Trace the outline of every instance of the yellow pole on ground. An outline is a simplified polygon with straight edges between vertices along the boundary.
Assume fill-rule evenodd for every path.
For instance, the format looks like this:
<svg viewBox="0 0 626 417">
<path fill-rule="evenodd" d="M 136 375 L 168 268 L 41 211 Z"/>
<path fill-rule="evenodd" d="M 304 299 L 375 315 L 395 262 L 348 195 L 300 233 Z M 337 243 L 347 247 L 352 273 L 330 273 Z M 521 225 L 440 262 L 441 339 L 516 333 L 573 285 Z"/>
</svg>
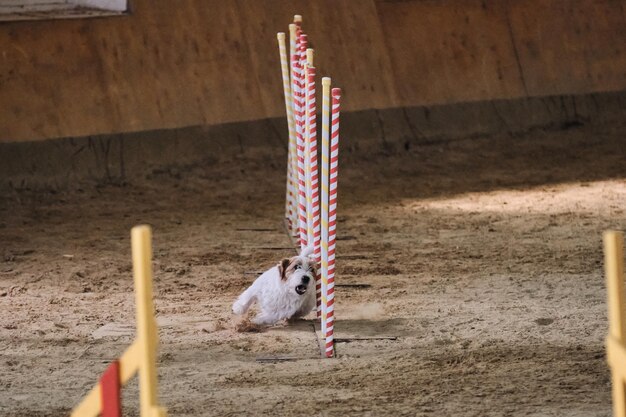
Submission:
<svg viewBox="0 0 626 417">
<path fill-rule="evenodd" d="M 142 352 L 139 370 L 140 406 L 140 417 L 163 417 L 167 415 L 166 410 L 158 405 L 156 358 L 158 339 L 152 297 L 152 272 L 151 227 L 144 225 L 134 227 L 131 231 L 132 259 L 135 288 L 137 332 L 137 339 Z"/>
<path fill-rule="evenodd" d="M 152 299 L 151 230 L 149 226 L 136 226 L 131 231 L 131 241 L 136 307 L 137 334 L 134 341 L 119 358 L 119 381 L 121 386 L 125 385 L 135 374 L 139 373 L 140 403 L 140 416 L 145 417 L 167 417 L 165 408 L 158 406 L 157 387 L 156 355 L 158 343 L 158 336 Z M 97 417 L 103 409 L 102 387 L 98 382 L 72 412 L 70 417 Z"/>
<path fill-rule="evenodd" d="M 607 357 L 612 373 L 612 385 L 613 413 L 615 417 L 626 417 L 626 391 L 624 381 L 626 374 L 626 350 L 624 344 L 626 337 L 626 315 L 624 299 L 623 233 L 614 231 L 606 231 L 603 237 L 604 243 L 605 265 L 606 283 L 608 295 L 609 332 L 607 339 Z"/>
</svg>

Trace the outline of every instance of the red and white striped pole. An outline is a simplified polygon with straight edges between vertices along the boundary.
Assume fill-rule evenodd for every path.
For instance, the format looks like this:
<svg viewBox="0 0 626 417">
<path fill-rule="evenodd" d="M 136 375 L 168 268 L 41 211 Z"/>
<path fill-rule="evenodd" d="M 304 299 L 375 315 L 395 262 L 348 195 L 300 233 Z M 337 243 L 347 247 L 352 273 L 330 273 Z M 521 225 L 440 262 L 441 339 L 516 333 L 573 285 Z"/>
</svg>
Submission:
<svg viewBox="0 0 626 417">
<path fill-rule="evenodd" d="M 337 212 L 338 162 L 339 148 L 339 125 L 341 89 L 337 88 L 332 88 L 331 131 L 330 147 L 329 210 L 328 233 L 328 278 L 326 298 L 327 302 L 326 313 L 326 324 L 325 347 L 326 357 L 334 357 L 334 288 L 335 266 L 335 259 Z"/>
<path fill-rule="evenodd" d="M 307 113 L 308 121 L 308 135 L 310 174 L 310 204 L 312 211 L 310 215 L 312 226 L 315 262 L 320 262 L 321 258 L 320 236 L 320 213 L 318 160 L 317 155 L 318 151 L 317 146 L 316 104 L 316 89 L 315 78 L 316 72 L 315 67 L 309 66 L 307 69 L 307 103 L 308 109 Z M 319 272 L 316 276 L 316 295 L 317 317 L 321 317 L 321 281 Z"/>
<path fill-rule="evenodd" d="M 305 70 L 305 91 L 304 89 L 305 97 L 304 101 L 305 105 L 305 157 L 306 201 L 307 221 L 307 237 L 308 245 L 311 246 L 314 242 L 313 213 L 313 203 L 312 198 L 313 192 L 311 180 L 312 169 L 311 160 L 311 140 L 309 123 L 311 122 L 309 102 L 309 85 L 308 68 L 314 66 L 313 60 L 314 56 L 314 52 L 313 49 L 307 48 L 303 57 L 301 54 L 301 58 L 305 61 L 302 65 Z"/>
<path fill-rule="evenodd" d="M 294 83 L 296 92 L 293 96 L 294 102 L 296 125 L 297 159 L 298 181 L 298 216 L 300 244 L 302 250 L 308 245 L 307 230 L 306 191 L 305 156 L 305 135 L 304 112 L 305 108 L 304 97 L 304 69 L 301 57 L 306 52 L 307 38 L 298 28 L 297 35 L 297 53 L 294 57 Z"/>
<path fill-rule="evenodd" d="M 298 174 L 297 151 L 297 141 L 295 132 L 296 128 L 295 115 L 295 70 L 294 65 L 297 60 L 298 53 L 297 32 L 301 25 L 302 19 L 301 15 L 294 15 L 294 23 L 289 25 L 289 51 L 290 75 L 292 98 L 291 107 L 292 105 L 292 113 L 294 116 L 294 141 L 296 144 L 293 149 L 292 162 L 293 184 L 294 188 L 292 220 L 292 227 L 291 234 L 294 238 L 299 236 L 298 193 Z"/>
</svg>

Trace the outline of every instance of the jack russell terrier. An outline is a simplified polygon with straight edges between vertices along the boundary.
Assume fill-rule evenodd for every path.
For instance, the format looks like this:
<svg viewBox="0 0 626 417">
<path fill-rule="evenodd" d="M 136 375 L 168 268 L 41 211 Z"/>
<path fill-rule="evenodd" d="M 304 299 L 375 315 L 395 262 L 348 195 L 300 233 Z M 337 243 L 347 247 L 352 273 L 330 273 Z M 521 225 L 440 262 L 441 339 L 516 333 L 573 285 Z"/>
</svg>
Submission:
<svg viewBox="0 0 626 417">
<path fill-rule="evenodd" d="M 281 320 L 305 316 L 312 311 L 316 304 L 315 287 L 315 279 L 319 267 L 312 256 L 313 248 L 309 247 L 302 250 L 301 255 L 283 259 L 279 263 L 262 274 L 237 298 L 232 307 L 234 314 L 241 315 L 246 313 L 253 303 L 257 303 L 259 311 L 255 318 L 250 321 L 256 325 L 272 325 Z"/>
</svg>

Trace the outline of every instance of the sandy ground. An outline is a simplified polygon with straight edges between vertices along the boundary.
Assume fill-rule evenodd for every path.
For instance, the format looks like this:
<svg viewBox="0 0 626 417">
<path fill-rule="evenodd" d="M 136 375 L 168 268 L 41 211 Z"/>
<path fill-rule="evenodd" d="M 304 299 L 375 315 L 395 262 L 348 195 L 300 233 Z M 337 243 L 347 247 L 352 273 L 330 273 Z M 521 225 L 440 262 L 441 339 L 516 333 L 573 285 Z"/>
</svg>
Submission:
<svg viewBox="0 0 626 417">
<path fill-rule="evenodd" d="M 279 325 L 259 333 L 237 333 L 229 305 L 254 278 L 254 271 L 264 270 L 291 253 L 282 225 L 284 182 L 284 151 L 263 158 L 250 155 L 200 166 L 161 170 L 134 184 L 87 186 L 64 192 L 15 192 L 1 197 L 0 211 L 0 416 L 63 416 L 73 407 L 95 382 L 108 361 L 118 356 L 133 339 L 134 313 L 128 230 L 137 223 L 153 224 L 156 306 L 162 344 L 159 360 L 161 400 L 172 416 L 223 415 L 317 415 L 610 416 L 610 386 L 603 345 L 607 325 L 601 246 L 601 231 L 626 226 L 626 142 L 624 126 L 583 127 L 556 132 L 536 131 L 520 137 L 478 138 L 426 145 L 410 144 L 405 152 L 342 153 L 339 203 L 338 284 L 367 283 L 371 288 L 337 288 L 337 337 L 398 337 L 394 340 L 339 342 L 337 359 L 321 361 L 312 319 Z M 137 389 L 135 382 L 124 392 L 127 415 L 136 415 Z M 287 362 L 261 363 L 256 359 L 276 356 L 294 358 Z"/>
</svg>

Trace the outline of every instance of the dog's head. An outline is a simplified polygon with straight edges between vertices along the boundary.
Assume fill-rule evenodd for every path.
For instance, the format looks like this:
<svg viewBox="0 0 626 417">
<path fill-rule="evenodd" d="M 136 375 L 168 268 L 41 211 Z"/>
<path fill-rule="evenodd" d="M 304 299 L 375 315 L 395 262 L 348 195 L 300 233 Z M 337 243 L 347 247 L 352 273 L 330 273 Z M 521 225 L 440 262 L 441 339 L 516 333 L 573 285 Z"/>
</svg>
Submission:
<svg viewBox="0 0 626 417">
<path fill-rule="evenodd" d="M 315 261 L 310 257 L 302 254 L 291 258 L 285 258 L 279 263 L 278 268 L 282 281 L 292 289 L 299 295 L 303 295 L 310 291 L 314 291 L 315 283 L 315 277 L 319 267 Z"/>
</svg>

